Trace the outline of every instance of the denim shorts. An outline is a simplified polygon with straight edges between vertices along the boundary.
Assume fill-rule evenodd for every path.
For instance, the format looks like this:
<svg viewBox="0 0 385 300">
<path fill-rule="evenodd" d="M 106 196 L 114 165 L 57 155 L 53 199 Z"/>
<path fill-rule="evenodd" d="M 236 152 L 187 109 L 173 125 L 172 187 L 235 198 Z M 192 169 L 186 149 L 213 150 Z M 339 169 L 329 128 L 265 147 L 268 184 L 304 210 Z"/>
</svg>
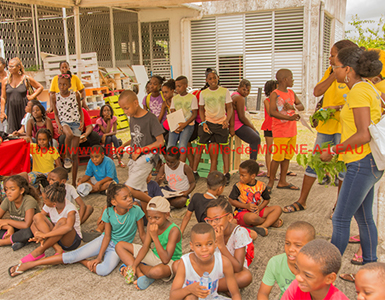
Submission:
<svg viewBox="0 0 385 300">
<path fill-rule="evenodd" d="M 80 137 L 82 133 L 79 129 L 80 123 L 78 122 L 62 122 L 61 124 L 62 126 L 66 125 L 69 126 L 72 131 L 74 136 L 79 137 Z"/>
<path fill-rule="evenodd" d="M 321 148 L 323 143 L 330 143 L 331 146 L 336 145 L 340 143 L 341 135 L 340 133 L 330 134 L 332 135 L 317 132 L 317 135 L 314 147 L 318 146 Z M 311 167 L 307 166 L 305 171 L 305 175 L 315 178 L 317 177 L 316 173 Z M 345 176 L 346 172 L 340 172 L 338 175 L 338 179 L 342 181 L 343 181 Z"/>
</svg>

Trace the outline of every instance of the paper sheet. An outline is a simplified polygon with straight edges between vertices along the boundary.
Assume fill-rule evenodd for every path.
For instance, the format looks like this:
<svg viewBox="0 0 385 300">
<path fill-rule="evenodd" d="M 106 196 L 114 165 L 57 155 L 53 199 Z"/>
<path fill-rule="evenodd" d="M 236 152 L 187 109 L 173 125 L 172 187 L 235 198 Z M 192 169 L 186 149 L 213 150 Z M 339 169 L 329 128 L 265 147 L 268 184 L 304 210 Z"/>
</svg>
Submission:
<svg viewBox="0 0 385 300">
<path fill-rule="evenodd" d="M 304 114 L 299 114 L 300 116 L 300 121 L 303 126 L 307 128 L 313 133 L 315 133 L 312 130 L 312 129 L 309 124 L 306 120 L 306 118 Z"/>
<path fill-rule="evenodd" d="M 185 121 L 184 115 L 182 109 L 180 109 L 172 113 L 167 115 L 168 125 L 169 123 L 170 132 L 173 132 L 178 128 L 179 124 L 180 123 L 184 123 Z"/>
<path fill-rule="evenodd" d="M 175 191 L 175 192 L 164 190 L 166 189 L 162 189 L 163 196 L 166 198 L 171 198 L 179 196 L 183 195 L 182 194 L 182 192 Z"/>
</svg>

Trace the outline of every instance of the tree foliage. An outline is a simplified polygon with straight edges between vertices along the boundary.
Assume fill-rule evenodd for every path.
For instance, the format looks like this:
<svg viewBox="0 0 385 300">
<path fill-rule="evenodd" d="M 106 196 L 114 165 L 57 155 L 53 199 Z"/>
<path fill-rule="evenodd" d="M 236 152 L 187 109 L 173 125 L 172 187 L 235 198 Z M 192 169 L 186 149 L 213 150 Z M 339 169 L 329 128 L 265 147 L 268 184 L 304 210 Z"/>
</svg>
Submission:
<svg viewBox="0 0 385 300">
<path fill-rule="evenodd" d="M 373 26 L 376 22 L 373 20 L 360 20 L 357 14 L 352 16 L 352 20 L 348 23 L 356 29 L 346 31 L 347 38 L 355 43 L 361 47 L 362 46 L 366 48 L 366 49 L 371 48 L 375 48 L 385 50 L 385 21 L 383 15 L 379 20 L 377 24 Z"/>
</svg>

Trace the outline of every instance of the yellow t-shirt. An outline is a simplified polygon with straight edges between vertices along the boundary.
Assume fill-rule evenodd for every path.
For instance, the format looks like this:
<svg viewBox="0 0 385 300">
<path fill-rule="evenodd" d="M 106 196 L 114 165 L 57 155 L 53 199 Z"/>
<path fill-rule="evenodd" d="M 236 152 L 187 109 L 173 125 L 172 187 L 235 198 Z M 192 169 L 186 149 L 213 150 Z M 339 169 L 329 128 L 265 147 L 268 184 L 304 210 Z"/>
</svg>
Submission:
<svg viewBox="0 0 385 300">
<path fill-rule="evenodd" d="M 379 59 L 382 62 L 383 66 L 382 70 L 380 74 L 383 76 L 381 77 L 385 77 L 385 52 L 384 50 L 372 48 L 372 49 L 369 48 L 368 50 L 374 50 L 378 51 L 380 56 Z"/>
<path fill-rule="evenodd" d="M 76 75 L 72 75 L 71 80 L 71 86 L 69 90 L 75 92 L 84 89 L 84 86 L 80 80 Z M 60 92 L 58 84 L 58 76 L 55 76 L 52 80 L 50 88 L 50 92 L 58 93 Z"/>
<path fill-rule="evenodd" d="M 46 153 L 42 153 L 41 149 L 39 149 L 38 145 L 34 143 L 30 143 L 30 153 L 32 156 L 33 161 L 33 165 L 32 172 L 36 172 L 47 173 L 51 172 L 55 167 L 54 164 L 55 160 L 59 158 L 60 156 L 56 148 L 52 147 L 50 147 Z"/>
<path fill-rule="evenodd" d="M 356 84 L 355 84 L 347 96 L 347 100 L 341 112 L 341 121 L 342 129 L 341 142 L 345 141 L 357 132 L 353 112 L 353 108 L 370 107 L 370 111 L 371 119 L 375 124 L 378 123 L 381 117 L 381 111 L 380 96 L 376 92 L 374 87 L 371 83 L 361 82 Z M 357 161 L 362 159 L 372 152 L 368 142 L 360 147 L 356 148 L 354 145 L 343 154 L 342 155 L 343 161 L 346 163 Z"/>
<path fill-rule="evenodd" d="M 335 79 L 334 81 L 324 94 L 323 97 L 323 103 L 322 107 L 333 106 L 338 106 L 346 104 L 342 95 L 349 93 L 349 90 L 344 83 L 338 83 Z M 331 135 L 337 133 L 341 133 L 340 115 L 340 111 L 336 111 L 334 118 L 337 120 L 330 119 L 325 123 L 320 121 L 316 129 L 319 133 Z M 325 80 L 329 77 L 331 70 L 331 65 L 326 71 L 323 77 L 319 83 L 323 82 Z"/>
<path fill-rule="evenodd" d="M 375 86 L 380 92 L 385 93 L 385 79 L 382 80 L 376 84 L 375 85 Z"/>
</svg>

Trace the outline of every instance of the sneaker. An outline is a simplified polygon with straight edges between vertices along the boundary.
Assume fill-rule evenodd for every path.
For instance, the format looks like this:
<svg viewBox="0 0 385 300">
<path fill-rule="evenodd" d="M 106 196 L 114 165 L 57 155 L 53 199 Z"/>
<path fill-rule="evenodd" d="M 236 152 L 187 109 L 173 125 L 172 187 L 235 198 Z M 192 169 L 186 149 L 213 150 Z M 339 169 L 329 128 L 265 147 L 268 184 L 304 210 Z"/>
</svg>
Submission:
<svg viewBox="0 0 385 300">
<path fill-rule="evenodd" d="M 20 242 L 17 242 L 13 243 L 11 247 L 12 247 L 13 251 L 16 251 L 22 248 L 27 244 L 25 243 Z"/>
<path fill-rule="evenodd" d="M 70 158 L 65 158 L 64 161 L 64 168 L 68 169 L 72 167 L 72 162 Z"/>
<path fill-rule="evenodd" d="M 81 184 L 77 187 L 77 191 L 78 193 L 81 197 L 85 197 L 86 196 L 91 192 L 92 188 L 91 184 L 87 183 L 83 183 Z"/>
<path fill-rule="evenodd" d="M 227 187 L 230 183 L 230 179 L 231 177 L 230 173 L 226 173 L 225 175 L 226 181 L 226 185 Z"/>
<path fill-rule="evenodd" d="M 195 171 L 193 172 L 195 181 L 198 181 L 200 177 L 200 176 L 197 171 Z"/>
<path fill-rule="evenodd" d="M 322 185 L 329 185 L 331 183 L 331 179 L 330 176 L 326 175 L 323 179 L 321 183 L 318 184 Z"/>
</svg>

